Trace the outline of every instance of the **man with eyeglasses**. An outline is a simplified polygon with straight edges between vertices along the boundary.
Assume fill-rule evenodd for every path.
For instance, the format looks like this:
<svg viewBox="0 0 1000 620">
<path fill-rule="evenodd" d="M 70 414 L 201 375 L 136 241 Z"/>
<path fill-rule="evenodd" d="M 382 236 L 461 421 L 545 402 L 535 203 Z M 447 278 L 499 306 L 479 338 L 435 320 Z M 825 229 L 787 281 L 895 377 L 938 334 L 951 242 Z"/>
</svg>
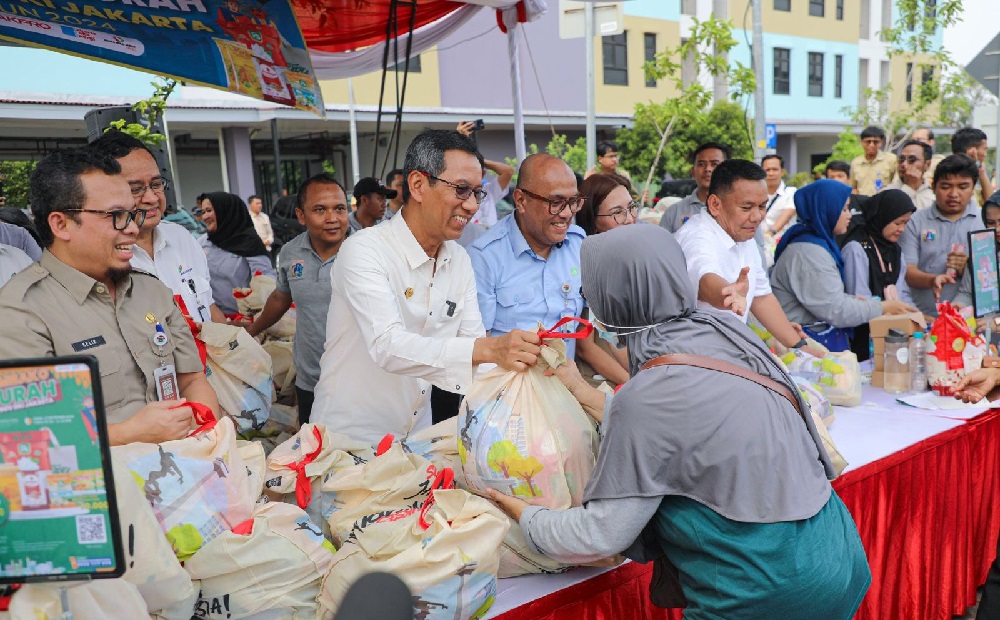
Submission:
<svg viewBox="0 0 1000 620">
<path fill-rule="evenodd" d="M 930 165 L 933 149 L 927 144 L 914 140 L 905 142 L 898 157 L 898 172 L 895 178 L 888 186 L 889 188 L 900 189 L 909 196 L 918 210 L 927 208 L 935 203 L 935 194 L 925 179 L 925 175 Z"/>
<path fill-rule="evenodd" d="M 501 337 L 486 338 L 476 298 L 476 284 L 468 254 L 455 242 L 476 212 L 484 194 L 481 185 L 484 163 L 472 140 L 454 131 L 425 130 L 410 143 L 404 159 L 403 207 L 396 217 L 359 235 L 352 235 L 343 243 L 332 269 L 332 295 L 326 326 L 326 338 L 310 421 L 374 445 L 389 433 L 400 439 L 431 425 L 431 385 L 453 393 L 465 393 L 472 382 L 477 364 L 492 363 L 519 372 L 536 363 L 540 349 L 537 334 L 516 331 Z"/>
<path fill-rule="evenodd" d="M 736 158 L 722 163 L 715 169 L 707 198 L 707 209 L 691 218 L 675 235 L 684 252 L 691 281 L 697 295 L 697 306 L 705 310 L 729 312 L 745 323 L 749 312 L 782 344 L 790 348 L 800 348 L 806 345 L 805 335 L 799 326 L 789 321 L 772 290 L 754 239 L 755 234 L 766 213 L 768 201 L 765 170 L 753 162 Z M 823 353 L 806 349 L 811 353 Z"/>
<path fill-rule="evenodd" d="M 125 133 L 113 130 L 106 132 L 89 146 L 116 159 L 121 167 L 123 176 L 129 185 L 135 207 L 145 211 L 145 220 L 140 226 L 131 264 L 133 268 L 156 275 L 175 295 L 180 295 L 192 319 L 198 322 L 213 321 L 226 323 L 225 315 L 214 304 L 206 255 L 194 237 L 181 225 L 162 219 L 166 208 L 165 191 L 167 184 L 154 157 L 141 141 Z"/>
<path fill-rule="evenodd" d="M 575 174 L 563 160 L 547 154 L 535 154 L 525 158 L 520 167 L 517 185 L 513 193 L 515 211 L 501 220 L 468 248 L 475 272 L 479 306 L 485 328 L 493 335 L 509 333 L 516 329 L 530 330 L 536 328 L 539 322 L 549 328 L 563 317 L 580 317 L 585 303 L 580 293 L 580 248 L 585 236 L 584 230 L 571 222 L 585 200 L 578 192 Z M 573 359 L 575 351 L 575 341 L 567 339 L 567 357 Z"/>
<path fill-rule="evenodd" d="M 98 358 L 109 438 L 113 446 L 134 442 L 158 443 L 186 437 L 193 428 L 193 412 L 184 400 L 201 402 L 216 412 L 220 411 L 216 396 L 207 379 L 192 335 L 169 290 L 152 275 L 131 269 L 130 260 L 146 211 L 136 208 L 118 162 L 103 153 L 87 147 L 57 151 L 40 161 L 30 178 L 31 206 L 37 230 L 45 250 L 40 262 L 19 273 L 0 292 L 0 358 L 17 358 L 88 354 Z"/>
</svg>

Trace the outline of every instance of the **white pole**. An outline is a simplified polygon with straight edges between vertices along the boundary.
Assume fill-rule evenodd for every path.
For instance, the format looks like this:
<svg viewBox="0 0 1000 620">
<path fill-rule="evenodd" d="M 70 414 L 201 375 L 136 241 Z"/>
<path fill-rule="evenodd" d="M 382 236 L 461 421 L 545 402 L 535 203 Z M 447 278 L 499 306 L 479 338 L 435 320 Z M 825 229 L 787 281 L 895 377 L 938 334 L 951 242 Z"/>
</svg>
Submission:
<svg viewBox="0 0 1000 620">
<path fill-rule="evenodd" d="M 519 64 L 519 44 L 518 39 L 520 27 L 516 22 L 508 31 L 507 39 L 512 89 L 512 94 L 515 154 L 519 164 L 526 158 L 526 151 L 523 112 L 520 69 Z"/>
<path fill-rule="evenodd" d="M 594 66 L 595 60 L 594 37 L 594 7 L 592 2 L 584 2 L 584 32 L 586 56 L 586 134 L 587 168 L 588 172 L 595 166 L 596 159 L 595 92 L 595 73 Z"/>
<path fill-rule="evenodd" d="M 356 117 L 356 109 L 353 82 L 353 78 L 348 78 L 349 116 L 349 127 L 351 147 L 351 155 L 352 177 L 353 181 L 352 186 L 360 180 L 360 168 L 358 146 L 358 137 Z M 347 178 L 345 173 L 345 179 Z"/>
<path fill-rule="evenodd" d="M 754 136 L 755 140 L 754 149 L 755 161 L 759 163 L 764 155 L 766 146 L 765 125 L 766 125 L 765 86 L 763 64 L 764 54 L 761 0 L 752 0 L 753 38 L 753 50 L 752 60 L 754 71 L 757 76 L 754 101 L 755 112 L 754 117 Z"/>
<path fill-rule="evenodd" d="M 163 126 L 170 172 L 175 200 L 178 204 L 182 204 L 181 196 L 181 187 L 177 173 L 176 163 L 176 154 L 175 147 L 171 139 L 165 112 L 161 117 L 161 121 Z"/>
<path fill-rule="evenodd" d="M 218 138 L 217 138 L 219 149 L 221 169 L 222 171 L 222 181 L 223 191 L 230 192 L 230 188 L 225 140 L 224 129 L 220 127 L 218 131 Z"/>
</svg>

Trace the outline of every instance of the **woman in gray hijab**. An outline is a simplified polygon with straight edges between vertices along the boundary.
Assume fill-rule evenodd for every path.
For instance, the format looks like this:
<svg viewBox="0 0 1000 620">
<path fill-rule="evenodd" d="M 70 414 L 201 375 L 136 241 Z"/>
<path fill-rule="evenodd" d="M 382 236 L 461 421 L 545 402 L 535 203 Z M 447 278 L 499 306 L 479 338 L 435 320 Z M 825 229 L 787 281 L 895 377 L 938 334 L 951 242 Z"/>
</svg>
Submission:
<svg viewBox="0 0 1000 620">
<path fill-rule="evenodd" d="M 602 396 L 569 370 L 560 376 L 589 413 L 602 422 L 604 435 L 593 475 L 586 489 L 583 506 L 561 511 L 539 508 L 491 490 L 489 496 L 517 520 L 530 543 L 543 553 L 566 563 L 589 562 L 621 553 L 644 563 L 663 554 L 676 571 L 689 619 L 846 619 L 852 617 L 872 580 L 855 523 L 827 481 L 834 473 L 809 415 L 800 416 L 790 401 L 756 382 L 714 370 L 685 365 L 665 365 L 642 370 L 643 364 L 665 354 L 691 354 L 724 360 L 778 382 L 807 410 L 791 378 L 751 331 L 733 316 L 697 311 L 682 249 L 669 232 L 656 226 L 627 226 L 586 239 L 581 252 L 582 285 L 594 319 L 615 332 L 627 347 L 632 378 L 602 408 Z"/>
</svg>

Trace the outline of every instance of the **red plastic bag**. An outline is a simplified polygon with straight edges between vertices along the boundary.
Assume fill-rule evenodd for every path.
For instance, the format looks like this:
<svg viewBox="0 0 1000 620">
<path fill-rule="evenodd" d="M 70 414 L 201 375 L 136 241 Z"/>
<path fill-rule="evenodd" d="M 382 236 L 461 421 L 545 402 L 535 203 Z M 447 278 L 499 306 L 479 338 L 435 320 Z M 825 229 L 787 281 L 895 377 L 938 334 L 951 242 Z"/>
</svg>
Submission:
<svg viewBox="0 0 1000 620">
<path fill-rule="evenodd" d="M 950 302 L 944 302 L 937 305 L 939 315 L 933 323 L 929 332 L 930 341 L 935 345 L 927 354 L 927 362 L 928 378 L 931 389 L 943 396 L 953 396 L 952 388 L 966 373 L 967 347 L 983 347 L 983 340 L 971 330 L 966 320 Z M 977 356 L 980 360 L 982 355 Z"/>
</svg>

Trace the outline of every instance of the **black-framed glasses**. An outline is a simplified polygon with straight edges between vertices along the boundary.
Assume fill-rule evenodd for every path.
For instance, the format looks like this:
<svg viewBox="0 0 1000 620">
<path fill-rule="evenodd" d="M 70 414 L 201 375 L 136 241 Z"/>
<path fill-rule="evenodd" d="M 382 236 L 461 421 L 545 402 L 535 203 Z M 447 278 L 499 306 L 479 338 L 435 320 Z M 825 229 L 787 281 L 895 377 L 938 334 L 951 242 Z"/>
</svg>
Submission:
<svg viewBox="0 0 1000 620">
<path fill-rule="evenodd" d="M 135 198 L 140 198 L 145 194 L 147 190 L 152 190 L 154 193 L 159 194 L 164 192 L 168 186 L 168 180 L 161 178 L 152 180 L 149 184 L 130 184 L 130 191 L 134 199 Z"/>
<path fill-rule="evenodd" d="M 454 188 L 457 199 L 464 201 L 468 200 L 471 196 L 475 196 L 476 204 L 480 204 L 486 196 L 486 191 L 480 187 L 475 187 L 465 184 L 457 184 L 437 177 L 425 172 L 419 171 L 427 178 L 435 181 L 439 181 Z"/>
<path fill-rule="evenodd" d="M 547 198 L 524 188 L 517 188 L 530 197 L 545 203 L 548 205 L 548 210 L 551 215 L 559 215 L 567 206 L 570 210 L 571 214 L 576 214 L 582 207 L 585 201 L 585 196 L 578 194 L 565 198 Z"/>
<path fill-rule="evenodd" d="M 111 218 L 114 230 L 124 231 L 132 221 L 136 222 L 137 227 L 141 227 L 146 218 L 146 210 L 142 209 L 124 210 L 99 210 L 78 208 L 80 209 L 66 209 L 62 212 L 81 212 L 99 214 Z"/>
<path fill-rule="evenodd" d="M 618 224 L 626 224 L 630 215 L 634 221 L 638 213 L 638 205 L 634 200 L 626 206 L 616 206 L 611 208 L 607 214 L 597 214 L 596 217 L 613 217 Z"/>
</svg>

